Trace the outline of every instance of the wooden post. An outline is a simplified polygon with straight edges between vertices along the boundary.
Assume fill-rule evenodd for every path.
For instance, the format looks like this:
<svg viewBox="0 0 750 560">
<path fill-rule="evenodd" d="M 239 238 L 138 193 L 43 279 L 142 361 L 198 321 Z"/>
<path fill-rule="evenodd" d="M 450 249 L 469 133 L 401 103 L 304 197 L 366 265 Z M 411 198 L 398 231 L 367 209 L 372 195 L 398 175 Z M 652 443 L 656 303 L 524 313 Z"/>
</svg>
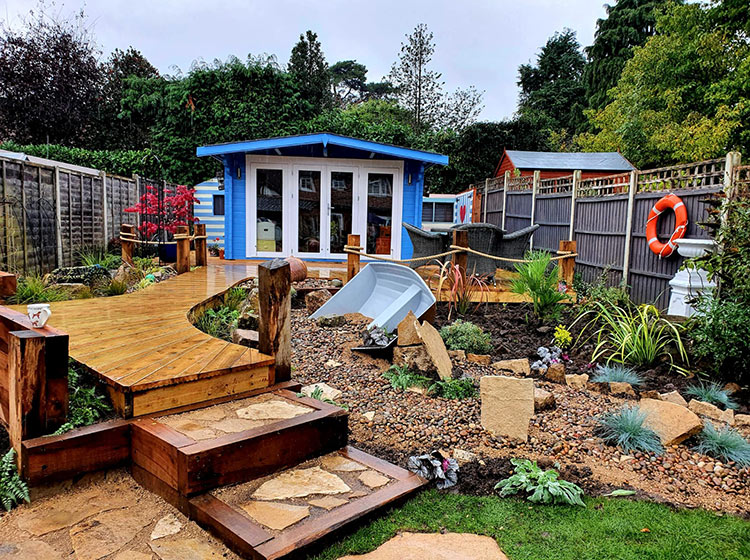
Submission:
<svg viewBox="0 0 750 560">
<path fill-rule="evenodd" d="M 8 353 L 9 435 L 12 447 L 17 451 L 20 466 L 21 444 L 23 440 L 51 433 L 66 421 L 68 410 L 68 335 L 47 336 L 32 330 L 10 331 Z"/>
<path fill-rule="evenodd" d="M 726 156 L 723 183 L 723 190 L 725 198 L 720 209 L 720 222 L 722 225 L 726 222 L 728 215 L 728 208 L 727 204 L 736 197 L 737 186 L 734 182 L 735 168 L 741 165 L 741 154 L 738 152 L 728 152 Z"/>
<path fill-rule="evenodd" d="M 452 257 L 454 266 L 459 267 L 461 274 L 465 277 L 467 269 L 468 253 L 464 251 L 460 252 L 454 253 Z M 453 229 L 453 245 L 461 247 L 469 247 L 468 238 L 468 230 L 461 230 Z"/>
<path fill-rule="evenodd" d="M 575 257 L 560 259 L 558 269 L 559 279 L 565 283 L 569 290 L 573 284 L 575 268 Z M 559 243 L 559 255 L 567 254 L 576 252 L 576 241 L 571 241 L 561 240 Z"/>
<path fill-rule="evenodd" d="M 175 239 L 177 244 L 177 255 L 176 270 L 178 275 L 189 272 L 190 268 L 190 239 L 188 226 L 177 226 L 177 230 L 175 235 Z"/>
<path fill-rule="evenodd" d="M 102 189 L 102 201 L 103 223 L 103 229 L 104 233 L 103 238 L 103 244 L 106 249 L 109 241 L 108 232 L 109 225 L 108 208 L 107 175 L 103 170 L 101 173 Z"/>
<path fill-rule="evenodd" d="M 506 218 L 507 210 L 506 206 L 507 200 L 507 195 L 510 179 L 510 170 L 506 170 L 504 176 L 503 204 L 502 213 L 501 228 L 505 229 Z"/>
<path fill-rule="evenodd" d="M 536 197 L 538 189 L 540 185 L 540 170 L 535 170 L 533 175 L 532 192 L 531 210 L 530 221 L 530 225 L 533 226 L 534 225 L 535 217 Z M 530 243 L 529 248 L 533 251 L 534 235 L 532 234 L 530 239 Z"/>
<path fill-rule="evenodd" d="M 207 249 L 206 228 L 206 224 L 195 224 L 195 258 L 196 266 L 206 266 L 207 262 Z"/>
<path fill-rule="evenodd" d="M 360 271 L 360 254 L 347 253 L 347 283 Z M 360 247 L 360 236 L 356 234 L 349 234 L 347 237 L 347 245 L 350 247 Z"/>
<path fill-rule="evenodd" d="M 622 278 L 622 285 L 627 287 L 629 282 L 629 277 L 632 237 L 632 229 L 635 195 L 637 194 L 638 180 L 638 171 L 632 171 L 630 175 L 627 210 L 626 212 L 625 235 L 625 239 L 623 259 Z"/>
<path fill-rule="evenodd" d="M 289 263 L 281 259 L 274 260 L 260 264 L 258 268 L 260 320 L 259 321 L 259 351 L 275 357 L 275 370 L 269 381 L 269 385 L 290 380 L 291 376 L 291 277 Z"/>
<path fill-rule="evenodd" d="M 121 224 L 120 230 L 121 242 L 121 255 L 122 261 L 133 267 L 133 250 L 135 243 L 135 237 L 136 227 L 131 224 Z"/>
<path fill-rule="evenodd" d="M 575 237 L 575 218 L 576 202 L 578 195 L 579 186 L 582 176 L 582 170 L 576 170 L 573 174 L 571 193 L 571 207 L 570 216 L 569 239 L 571 242 Z"/>
</svg>

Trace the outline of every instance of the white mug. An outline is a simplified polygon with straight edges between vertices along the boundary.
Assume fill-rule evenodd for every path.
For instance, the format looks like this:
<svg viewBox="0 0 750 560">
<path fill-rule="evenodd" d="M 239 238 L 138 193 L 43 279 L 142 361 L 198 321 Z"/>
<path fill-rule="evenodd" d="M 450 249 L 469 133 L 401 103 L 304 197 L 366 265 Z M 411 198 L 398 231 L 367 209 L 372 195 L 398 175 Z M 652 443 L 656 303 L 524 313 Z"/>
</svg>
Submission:
<svg viewBox="0 0 750 560">
<path fill-rule="evenodd" d="M 38 303 L 36 304 L 31 304 L 27 305 L 27 313 L 33 327 L 36 328 L 43 328 L 51 315 L 50 305 L 46 303 Z"/>
</svg>

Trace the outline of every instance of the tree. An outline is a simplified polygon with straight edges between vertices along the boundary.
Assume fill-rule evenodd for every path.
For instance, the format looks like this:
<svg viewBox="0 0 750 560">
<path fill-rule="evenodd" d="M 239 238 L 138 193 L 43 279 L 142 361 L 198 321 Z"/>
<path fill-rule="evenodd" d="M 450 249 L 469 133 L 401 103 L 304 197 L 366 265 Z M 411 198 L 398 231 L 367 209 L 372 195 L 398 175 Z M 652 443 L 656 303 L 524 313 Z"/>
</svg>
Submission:
<svg viewBox="0 0 750 560">
<path fill-rule="evenodd" d="M 97 62 L 98 53 L 93 40 L 86 30 L 86 16 L 82 11 L 69 20 L 57 18 L 44 13 L 44 6 L 40 5 L 39 10 L 30 12 L 21 30 L 15 31 L 0 23 L 0 137 L 26 143 L 54 142 L 64 144 L 72 144 L 85 141 L 91 132 L 92 118 L 100 101 L 101 89 L 101 70 Z"/>
<path fill-rule="evenodd" d="M 569 134 L 573 132 L 583 120 L 583 102 L 585 88 L 582 81 L 585 60 L 574 31 L 566 29 L 562 32 L 554 34 L 542 48 L 535 65 L 527 64 L 520 65 L 518 83 L 520 89 L 518 114 L 540 122 L 541 128 L 550 131 L 565 131 Z"/>
<path fill-rule="evenodd" d="M 603 110 L 587 112 L 595 133 L 583 134 L 576 140 L 582 148 L 593 151 L 619 150 L 638 167 L 655 166 L 719 157 L 731 149 L 747 151 L 750 147 L 750 47 L 741 18 L 732 26 L 725 19 L 717 17 L 715 11 L 726 7 L 726 2 L 711 6 L 695 4 L 674 5 L 657 19 L 656 32 L 643 47 L 636 48 L 633 56 L 626 64 L 616 87 L 612 90 L 611 101 Z"/>
<path fill-rule="evenodd" d="M 458 89 L 445 100 L 441 117 L 439 122 L 441 127 L 459 131 L 475 122 L 484 107 L 482 101 L 483 93 L 476 90 L 473 85 L 465 89 Z"/>
<path fill-rule="evenodd" d="M 304 34 L 300 35 L 300 39 L 295 45 L 292 50 L 288 67 L 289 73 L 299 85 L 304 98 L 312 105 L 315 111 L 319 112 L 331 106 L 331 95 L 329 90 L 330 80 L 330 73 L 316 33 L 309 30 Z"/>
<path fill-rule="evenodd" d="M 597 20 L 597 28 L 593 45 L 585 49 L 588 59 L 583 78 L 586 88 L 586 95 L 588 106 L 594 109 L 602 109 L 607 103 L 607 92 L 616 85 L 625 64 L 632 56 L 634 47 L 643 45 L 654 32 L 656 20 L 657 10 L 664 8 L 669 3 L 677 0 L 616 0 L 615 5 L 605 5 L 608 17 Z"/>
<path fill-rule="evenodd" d="M 442 74 L 428 68 L 435 50 L 435 45 L 432 34 L 425 24 L 418 24 L 412 34 L 407 36 L 407 42 L 401 44 L 399 61 L 393 64 L 390 74 L 390 80 L 396 88 L 398 101 L 411 113 L 414 127 L 418 131 L 424 130 L 434 125 L 438 122 L 442 112 L 443 88 Z"/>
<path fill-rule="evenodd" d="M 366 80 L 367 70 L 366 66 L 353 60 L 339 61 L 330 67 L 332 93 L 337 103 L 340 107 L 345 107 L 362 99 L 366 88 Z"/>
<path fill-rule="evenodd" d="M 98 148 L 119 149 L 126 148 L 135 149 L 145 147 L 148 142 L 148 128 L 151 122 L 135 120 L 131 117 L 127 119 L 121 117 L 121 104 L 126 81 L 131 78 L 138 78 L 149 79 L 159 77 L 159 72 L 141 53 L 130 46 L 126 51 L 115 49 L 105 63 L 101 66 L 104 79 L 102 90 L 101 102 L 98 107 L 96 122 L 93 132 L 93 144 Z"/>
</svg>

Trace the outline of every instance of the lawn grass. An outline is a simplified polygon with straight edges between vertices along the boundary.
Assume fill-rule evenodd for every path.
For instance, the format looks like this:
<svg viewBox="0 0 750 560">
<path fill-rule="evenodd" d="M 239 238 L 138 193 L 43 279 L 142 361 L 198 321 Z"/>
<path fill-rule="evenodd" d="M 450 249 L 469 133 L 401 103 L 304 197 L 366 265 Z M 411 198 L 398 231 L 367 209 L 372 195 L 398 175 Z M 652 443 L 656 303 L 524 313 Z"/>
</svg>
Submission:
<svg viewBox="0 0 750 560">
<path fill-rule="evenodd" d="M 737 560 L 750 558 L 750 522 L 730 516 L 720 516 L 703 510 L 675 511 L 665 506 L 648 502 L 607 498 L 586 499 L 586 507 L 534 505 L 517 499 L 458 495 L 430 490 L 423 493 L 314 557 L 319 560 L 335 559 L 346 554 L 361 554 L 372 550 L 402 530 L 417 532 L 466 532 L 494 537 L 510 560 L 602 560 L 606 559 Z"/>
</svg>

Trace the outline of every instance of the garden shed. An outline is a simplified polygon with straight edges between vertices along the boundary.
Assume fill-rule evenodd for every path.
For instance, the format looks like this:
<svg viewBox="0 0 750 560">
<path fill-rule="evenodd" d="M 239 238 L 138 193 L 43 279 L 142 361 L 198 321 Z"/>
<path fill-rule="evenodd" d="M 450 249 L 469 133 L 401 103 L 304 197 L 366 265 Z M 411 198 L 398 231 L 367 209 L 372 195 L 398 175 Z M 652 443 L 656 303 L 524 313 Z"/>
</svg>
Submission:
<svg viewBox="0 0 750 560">
<path fill-rule="evenodd" d="M 634 171 L 635 167 L 619 152 L 592 152 L 588 153 L 570 152 L 547 152 L 512 150 L 504 150 L 496 169 L 495 177 L 503 177 L 506 171 L 523 176 L 533 176 L 535 170 L 540 170 L 540 178 L 547 179 L 562 177 L 570 175 L 577 170 L 581 170 L 581 179 L 587 179 Z"/>
<path fill-rule="evenodd" d="M 328 133 L 310 134 L 236 142 L 198 147 L 197 156 L 218 158 L 224 167 L 225 259 L 266 258 L 294 255 L 310 260 L 343 260 L 346 256 L 344 250 L 348 234 L 359 234 L 366 252 L 394 258 L 409 258 L 412 253 L 411 243 L 403 231 L 402 222 L 421 226 L 424 176 L 425 169 L 432 165 L 448 165 L 448 156 Z"/>
</svg>

